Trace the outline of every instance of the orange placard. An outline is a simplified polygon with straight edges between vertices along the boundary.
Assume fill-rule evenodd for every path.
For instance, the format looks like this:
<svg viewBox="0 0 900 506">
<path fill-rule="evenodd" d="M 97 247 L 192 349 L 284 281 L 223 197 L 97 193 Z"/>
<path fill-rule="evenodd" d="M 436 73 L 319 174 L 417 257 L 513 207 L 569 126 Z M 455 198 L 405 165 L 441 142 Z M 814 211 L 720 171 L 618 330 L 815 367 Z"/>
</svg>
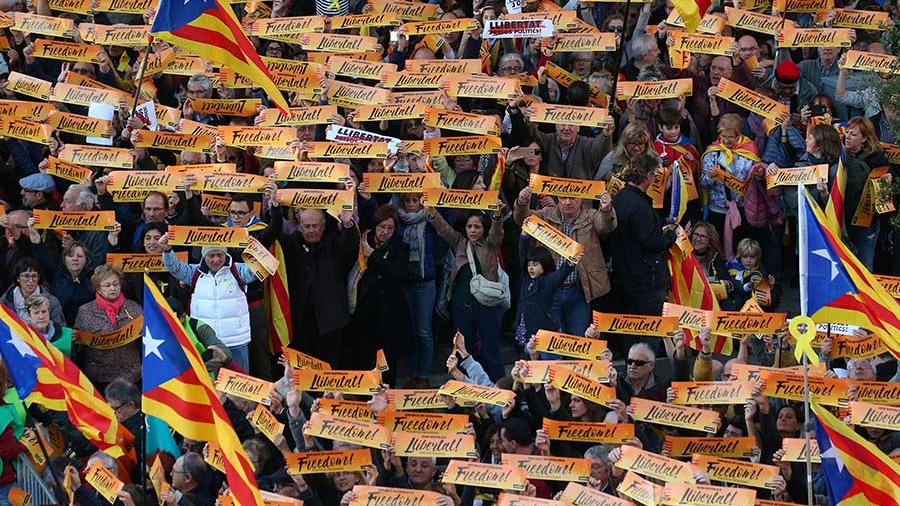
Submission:
<svg viewBox="0 0 900 506">
<path fill-rule="evenodd" d="M 337 114 L 336 106 L 329 105 L 304 108 L 291 108 L 288 115 L 276 108 L 272 108 L 264 109 L 259 115 L 259 121 L 258 126 L 263 127 L 312 125 L 329 124 L 333 115 Z"/>
<path fill-rule="evenodd" d="M 182 184 L 183 175 L 175 172 L 159 171 L 113 171 L 108 174 L 108 190 L 113 192 L 137 190 L 146 190 L 167 193 L 174 191 L 176 187 Z"/>
<path fill-rule="evenodd" d="M 756 498 L 756 491 L 751 489 L 716 486 L 692 483 L 667 483 L 663 490 L 664 499 L 661 504 L 668 506 L 741 506 L 753 504 Z"/>
<path fill-rule="evenodd" d="M 400 26 L 400 17 L 395 13 L 377 13 L 375 14 L 366 14 L 338 16 L 331 18 L 331 26 L 332 30 L 349 29 L 380 26 Z"/>
<path fill-rule="evenodd" d="M 499 191 L 493 191 L 467 190 L 462 190 L 439 188 L 429 188 L 424 191 L 424 197 L 423 204 L 427 207 L 440 207 L 485 210 L 496 210 L 499 206 Z"/>
<path fill-rule="evenodd" d="M 677 98 L 683 95 L 690 95 L 692 92 L 692 83 L 691 79 L 677 79 L 673 80 L 653 81 L 637 81 L 621 82 L 617 83 L 616 98 L 623 100 L 634 99 L 641 100 L 673 98 Z"/>
<path fill-rule="evenodd" d="M 187 226 L 172 225 L 168 227 L 169 244 L 176 246 L 215 246 L 245 248 L 249 242 L 249 231 L 243 227 Z"/>
<path fill-rule="evenodd" d="M 519 467 L 525 471 L 527 478 L 551 481 L 561 481 L 587 483 L 591 473 L 591 460 L 583 458 L 570 458 L 536 455 L 528 455 L 503 453 L 500 459 L 503 463 Z"/>
<path fill-rule="evenodd" d="M 592 127 L 600 127 L 603 121 L 609 114 L 608 109 L 592 107 L 582 107 L 551 104 L 540 102 L 535 102 L 530 106 L 531 112 L 528 118 L 530 122 L 574 125 Z"/>
<path fill-rule="evenodd" d="M 300 37 L 301 49 L 308 51 L 316 51 L 340 53 L 348 53 L 374 51 L 378 50 L 378 42 L 375 37 L 337 34 L 323 33 L 306 33 Z"/>
<path fill-rule="evenodd" d="M 816 13 L 828 11 L 834 8 L 834 0 L 773 0 L 772 5 L 773 11 L 781 13 L 786 12 L 799 12 Z"/>
<path fill-rule="evenodd" d="M 781 30 L 783 26 L 796 26 L 793 20 L 785 20 L 780 16 L 768 15 L 756 12 L 725 6 L 725 12 L 727 19 L 727 24 L 735 28 L 771 35 L 775 35 Z"/>
<path fill-rule="evenodd" d="M 71 144 L 65 144 L 60 151 L 58 156 L 61 160 L 75 164 L 124 169 L 132 169 L 134 164 L 134 158 L 129 149 L 121 148 L 92 146 Z"/>
<path fill-rule="evenodd" d="M 846 28 L 805 28 L 805 29 L 790 27 L 786 27 L 778 33 L 777 40 L 779 47 L 791 48 L 814 47 L 845 47 L 849 48 L 852 44 L 850 34 L 850 29 Z"/>
<path fill-rule="evenodd" d="M 498 136 L 478 135 L 473 136 L 445 137 L 427 138 L 424 142 L 424 146 L 425 154 L 433 157 L 440 156 L 449 156 L 469 154 L 495 154 L 499 152 L 502 146 L 501 140 Z"/>
<path fill-rule="evenodd" d="M 674 30 L 671 32 L 674 42 L 671 48 L 672 50 L 698 54 L 703 54 L 733 56 L 732 48 L 735 42 L 735 38 L 719 35 L 713 35 L 697 33 L 689 33 L 679 30 Z"/>
<path fill-rule="evenodd" d="M 827 181 L 829 168 L 828 164 L 821 164 L 803 167 L 793 168 L 779 168 L 774 175 L 766 174 L 766 186 L 770 189 L 776 186 L 795 186 L 799 184 L 808 185 L 814 185 L 821 181 Z"/>
<path fill-rule="evenodd" d="M 329 363 L 301 352 L 288 348 L 282 348 L 282 353 L 292 368 L 299 369 L 324 370 L 330 370 L 331 368 Z"/>
<path fill-rule="evenodd" d="M 435 108 L 430 108 L 426 111 L 424 122 L 426 126 L 448 130 L 463 132 L 482 135 L 490 135 L 495 136 L 500 134 L 500 126 L 497 117 L 485 115 L 468 113 Z M 437 75 L 444 79 L 442 74 Z"/>
<path fill-rule="evenodd" d="M 534 361 L 526 361 L 527 368 L 524 372 L 520 372 L 514 379 L 519 382 L 531 384 L 544 384 L 550 382 L 550 367 L 554 365 L 572 370 L 578 374 L 586 377 L 598 382 L 609 382 L 609 376 L 610 362 L 605 360 L 538 360 Z"/>
<path fill-rule="evenodd" d="M 196 113 L 212 115 L 243 116 L 253 116 L 257 114 L 257 110 L 262 104 L 260 99 L 196 99 L 190 99 L 190 108 Z"/>
<path fill-rule="evenodd" d="M 309 421 L 309 426 L 304 429 L 305 434 L 323 438 L 357 444 L 367 447 L 379 449 L 389 449 L 390 433 L 382 426 L 372 423 L 342 419 L 320 413 L 313 413 Z"/>
<path fill-rule="evenodd" d="M 515 393 L 509 390 L 464 383 L 456 380 L 449 380 L 437 390 L 441 394 L 448 395 L 456 399 L 467 401 L 479 402 L 499 406 L 504 406 L 515 399 Z"/>
<path fill-rule="evenodd" d="M 641 477 L 637 474 L 633 472 L 628 472 L 616 488 L 617 492 L 646 506 L 656 506 L 662 503 L 664 495 L 663 487 Z"/>
<path fill-rule="evenodd" d="M 773 371 L 760 371 L 760 378 L 763 385 L 761 394 L 767 396 L 803 402 L 804 398 L 804 383 L 802 375 Z M 808 382 L 810 399 L 822 404 L 830 406 L 848 407 L 848 393 L 849 383 L 838 379 L 811 377 Z"/>
<path fill-rule="evenodd" d="M 535 336 L 535 344 L 537 351 L 590 360 L 600 360 L 603 352 L 607 347 L 606 341 L 584 337 L 577 336 L 544 330 L 539 330 Z"/>
<path fill-rule="evenodd" d="M 667 482 L 674 482 L 693 483 L 693 470 L 691 465 L 677 460 L 640 449 L 630 445 L 621 445 L 621 458 L 615 463 L 615 467 L 621 469 L 633 472 L 644 476 L 661 480 Z"/>
<path fill-rule="evenodd" d="M 219 391 L 268 406 L 270 402 L 270 394 L 273 389 L 273 383 L 225 368 L 221 368 L 216 379 L 215 388 Z"/>
<path fill-rule="evenodd" d="M 484 98 L 500 100 L 512 100 L 521 92 L 519 80 L 515 78 L 485 78 L 472 75 L 474 76 L 469 76 L 449 78 L 445 82 L 444 90 L 448 96 L 455 98 L 465 97 L 472 98 Z"/>
<path fill-rule="evenodd" d="M 900 383 L 872 381 L 855 381 L 856 388 L 856 401 L 873 403 L 874 404 L 900 406 Z"/>
<path fill-rule="evenodd" d="M 297 132 L 296 128 L 290 127 L 261 127 L 239 126 L 218 126 L 218 135 L 221 136 L 226 146 L 231 146 L 241 148 L 245 148 L 255 146 L 288 147 L 297 137 Z"/>
<path fill-rule="evenodd" d="M 900 65 L 896 56 L 867 52 L 856 50 L 849 50 L 846 54 L 844 65 L 840 68 L 883 73 L 900 74 Z"/>
<path fill-rule="evenodd" d="M 880 405 L 862 402 L 851 401 L 849 404 L 850 410 L 851 424 L 867 427 L 881 428 L 891 431 L 895 430 L 900 422 L 900 408 L 896 407 Z"/>
<path fill-rule="evenodd" d="M 554 52 L 579 52 L 583 51 L 600 52 L 611 52 L 616 50 L 616 33 L 592 31 L 587 33 L 562 33 L 558 34 L 556 44 L 553 48 Z"/>
<path fill-rule="evenodd" d="M 760 378 L 760 374 L 764 371 L 790 373 L 792 368 L 782 368 L 782 369 L 746 364 L 742 364 L 734 363 L 731 372 L 731 379 L 735 381 L 756 381 Z M 825 373 L 825 368 L 823 363 L 818 366 L 809 366 L 809 375 L 812 377 L 823 377 Z M 797 372 L 802 374 L 802 371 Z"/>
<path fill-rule="evenodd" d="M 370 142 L 344 143 L 328 141 L 313 141 L 305 144 L 310 148 L 307 153 L 310 158 L 350 158 L 354 159 L 367 158 L 373 158 L 382 159 L 387 158 L 389 149 L 388 142 Z"/>
<path fill-rule="evenodd" d="M 210 135 L 198 135 L 176 132 L 153 131 L 145 130 L 136 130 L 133 135 L 133 146 L 139 148 L 151 148 L 178 151 L 201 152 L 208 152 L 212 150 L 214 137 Z"/>
<path fill-rule="evenodd" d="M 718 412 L 665 403 L 632 397 L 630 405 L 632 409 L 631 417 L 636 421 L 643 421 L 649 423 L 713 433 L 717 432 L 721 421 Z"/>
<path fill-rule="evenodd" d="M 45 101 L 49 99 L 53 87 L 53 83 L 13 71 L 9 75 L 7 79 L 7 90 L 24 95 L 40 99 Z"/>
<path fill-rule="evenodd" d="M 96 460 L 92 466 L 85 471 L 84 480 L 88 483 L 102 496 L 111 504 L 115 502 L 119 493 L 124 487 L 124 483 L 102 465 L 101 460 Z"/>
<path fill-rule="evenodd" d="M 664 301 L 662 315 L 677 318 L 678 327 L 699 331 L 702 327 L 709 327 L 712 315 L 711 311 L 665 302 Z"/>
<path fill-rule="evenodd" d="M 0 118 L 0 135 L 23 140 L 34 143 L 48 145 L 51 137 L 52 129 L 51 125 L 34 122 L 28 120 L 11 118 Z"/>
<path fill-rule="evenodd" d="M 265 39 L 284 40 L 295 43 L 299 41 L 301 34 L 317 32 L 323 32 L 325 28 L 325 20 L 320 16 L 297 16 L 293 17 L 279 17 L 260 19 L 255 20 L 251 27 L 251 35 Z"/>
<path fill-rule="evenodd" d="M 123 98 L 127 96 L 116 90 L 102 89 L 85 86 L 79 86 L 62 82 L 56 84 L 50 94 L 49 100 L 55 102 L 60 102 L 71 105 L 78 105 L 87 107 L 94 103 L 99 103 L 109 105 L 115 107 L 119 107 L 123 102 Z"/>
<path fill-rule="evenodd" d="M 78 183 L 90 178 L 93 174 L 93 170 L 63 161 L 53 156 L 48 156 L 47 174 Z"/>
<path fill-rule="evenodd" d="M 709 321 L 711 332 L 715 334 L 727 335 L 736 334 L 772 334 L 785 326 L 787 317 L 786 313 L 758 313 L 717 311 L 713 313 Z"/>
<path fill-rule="evenodd" d="M 368 6 L 371 12 L 380 12 L 397 14 L 400 19 L 407 20 L 430 20 L 436 18 L 439 6 L 436 4 L 431 4 L 401 0 L 368 0 Z"/>
<path fill-rule="evenodd" d="M 264 246 L 255 237 L 250 237 L 248 245 L 241 253 L 241 257 L 245 264 L 253 273 L 259 281 L 264 281 L 267 277 L 275 274 L 280 263 L 278 259 Z"/>
<path fill-rule="evenodd" d="M 309 209 L 322 209 L 328 211 L 334 215 L 344 211 L 352 211 L 354 206 L 354 192 L 343 190 L 288 189 L 284 190 L 280 189 L 275 193 L 280 204 L 285 206 Z"/>
<path fill-rule="evenodd" d="M 682 457 L 690 457 L 695 454 L 710 455 L 721 457 L 746 458 L 753 456 L 753 449 L 757 444 L 755 437 L 728 437 L 716 438 L 694 437 L 680 437 L 667 435 L 664 442 L 664 447 L 668 455 L 675 458 Z"/>
<path fill-rule="evenodd" d="M 375 413 L 368 407 L 367 402 L 330 399 L 322 397 L 317 400 L 318 411 L 338 418 L 357 421 L 370 422 L 375 418 Z"/>
<path fill-rule="evenodd" d="M 91 231 L 110 231 L 114 229 L 116 221 L 114 211 L 55 211 L 40 209 L 35 209 L 32 214 L 35 220 L 34 229 L 80 230 Z"/>
<path fill-rule="evenodd" d="M 29 101 L 21 100 L 0 100 L 0 117 L 5 117 L 17 119 L 24 119 L 39 122 L 46 120 L 51 114 L 57 111 L 56 107 L 52 104 L 44 102 Z"/>
<path fill-rule="evenodd" d="M 457 414 L 427 413 L 396 411 L 388 411 L 383 414 L 383 424 L 389 431 L 394 432 L 439 434 L 453 434 L 465 431 L 468 420 L 468 415 Z"/>
<path fill-rule="evenodd" d="M 725 100 L 735 104 L 747 110 L 774 121 L 780 125 L 788 115 L 789 111 L 789 106 L 740 85 L 727 79 L 722 78 L 719 83 L 717 96 Z"/>
<path fill-rule="evenodd" d="M 294 383 L 296 388 L 302 391 L 321 392 L 340 392 L 350 394 L 357 394 L 370 395 L 378 392 L 380 386 L 379 375 L 371 371 L 339 370 L 322 370 L 300 369 L 294 371 Z"/>
<path fill-rule="evenodd" d="M 673 404 L 689 405 L 744 404 L 751 398 L 755 383 L 750 381 L 717 382 L 710 381 L 708 382 L 673 382 L 671 386 L 675 392 L 675 396 L 672 401 Z"/>
<path fill-rule="evenodd" d="M 782 458 L 782 462 L 806 462 L 806 458 L 808 451 L 805 439 L 801 438 L 784 438 L 782 441 L 782 448 L 784 451 Z M 809 452 L 811 456 L 811 462 L 816 463 L 821 463 L 821 458 L 817 440 L 813 437 L 810 441 Z"/>
<path fill-rule="evenodd" d="M 861 359 L 873 357 L 881 354 L 887 351 L 887 350 L 881 338 L 874 334 L 870 334 L 862 338 L 856 338 L 852 336 L 840 335 L 833 335 L 833 347 L 832 358 L 844 358 Z"/>
<path fill-rule="evenodd" d="M 542 427 L 550 440 L 573 441 L 592 442 L 606 444 L 622 444 L 635 437 L 634 425 L 629 423 L 601 423 L 558 421 L 544 417 Z"/>
<path fill-rule="evenodd" d="M 576 265 L 584 254 L 584 246 L 561 232 L 544 220 L 539 217 L 535 214 L 531 214 L 524 221 L 522 225 L 522 232 L 530 236 L 571 263 Z"/>
<path fill-rule="evenodd" d="M 591 505 L 600 506 L 632 506 L 632 502 L 610 495 L 606 494 L 595 489 L 576 483 L 569 483 L 559 497 L 558 501 L 576 506 L 587 506 Z"/>
<path fill-rule="evenodd" d="M 319 182 L 337 183 L 342 182 L 348 179 L 350 172 L 350 165 L 336 162 L 308 162 L 276 161 L 274 165 L 276 181 Z"/>
<path fill-rule="evenodd" d="M 338 106 L 354 108 L 361 105 L 375 105 L 390 103 L 391 92 L 386 89 L 349 83 L 332 79 L 326 92 L 326 96 L 329 104 Z"/>
<path fill-rule="evenodd" d="M 381 74 L 379 78 L 381 87 L 392 89 L 441 89 L 443 76 L 439 74 L 430 74 L 412 73 L 404 71 L 394 71 Z"/>
<path fill-rule="evenodd" d="M 744 461 L 706 455 L 697 454 L 692 457 L 692 463 L 709 475 L 710 480 L 774 490 L 776 488 L 774 479 L 781 474 L 778 466 L 760 464 Z"/>
<path fill-rule="evenodd" d="M 105 137 L 112 124 L 111 121 L 58 111 L 51 114 L 47 119 L 47 124 L 55 130 L 82 135 L 90 136 Z"/>
<path fill-rule="evenodd" d="M 447 409 L 449 405 L 437 389 L 390 389 L 387 391 L 389 404 L 393 409 L 400 410 Z"/>
<path fill-rule="evenodd" d="M 296 475 L 338 472 L 351 472 L 362 471 L 372 464 L 371 449 L 357 449 L 355 450 L 331 451 L 325 451 L 294 453 L 285 454 L 286 468 L 289 474 Z"/>
<path fill-rule="evenodd" d="M 358 107 L 356 111 L 356 121 L 373 121 L 392 120 L 415 119 L 423 119 L 429 106 L 428 104 L 416 103 L 394 103 L 396 104 L 374 105 L 363 105 Z"/>
<path fill-rule="evenodd" d="M 38 34 L 59 37 L 70 38 L 67 33 L 74 29 L 74 19 L 51 16 L 47 16 L 23 12 L 13 12 L 14 25 L 10 29 L 22 32 L 33 34 Z"/>
<path fill-rule="evenodd" d="M 138 316 L 130 321 L 127 325 L 113 331 L 96 334 L 89 333 L 73 329 L 74 342 L 86 346 L 97 349 L 112 349 L 121 347 L 134 341 L 141 337 L 143 333 L 143 316 Z"/>
<path fill-rule="evenodd" d="M 604 313 L 593 311 L 593 322 L 598 332 L 605 333 L 627 334 L 666 337 L 678 330 L 678 319 L 674 317 L 664 316 L 659 317 L 653 316 L 622 314 Z"/>
<path fill-rule="evenodd" d="M 481 61 L 477 59 L 442 60 L 428 59 L 421 60 L 416 59 L 414 60 L 409 60 L 405 66 L 405 70 L 412 73 L 435 74 L 476 74 L 481 72 Z"/>
<path fill-rule="evenodd" d="M 564 178 L 541 175 L 534 173 L 529 177 L 529 186 L 533 193 L 544 195 L 598 200 L 602 194 L 606 191 L 606 183 L 602 181 L 587 180 Z"/>
<path fill-rule="evenodd" d="M 355 495 L 355 499 L 349 502 L 348 506 L 402 505 L 413 504 L 417 506 L 436 506 L 440 504 L 438 500 L 442 497 L 439 493 L 433 491 L 360 485 L 355 485 L 352 490 Z"/>
<path fill-rule="evenodd" d="M 46 39 L 37 39 L 34 44 L 33 57 L 45 58 L 76 62 L 99 63 L 99 55 L 102 49 L 101 45 L 71 43 L 60 41 L 53 41 Z"/>
<path fill-rule="evenodd" d="M 464 458 L 478 458 L 479 454 L 476 448 L 474 436 L 470 434 L 438 434 L 403 432 L 393 432 L 391 444 L 397 456 L 404 457 Z"/>
<path fill-rule="evenodd" d="M 413 22 L 403 24 L 401 27 L 404 28 L 409 35 L 421 35 L 450 33 L 467 31 L 476 29 L 479 27 L 474 18 L 461 18 L 457 19 Z"/>
<path fill-rule="evenodd" d="M 117 267 L 126 273 L 149 272 L 168 272 L 162 260 L 162 254 L 142 253 L 107 253 L 106 260 L 107 264 L 112 266 Z M 181 262 L 188 263 L 188 251 L 174 253 Z"/>
<path fill-rule="evenodd" d="M 217 192 L 240 193 L 261 193 L 264 189 L 268 181 L 267 177 L 254 174 L 244 173 L 223 173 L 201 173 L 197 179 L 197 183 L 190 187 L 192 190 L 205 192 L 210 191 Z"/>
<path fill-rule="evenodd" d="M 270 441 L 277 444 L 276 436 L 283 434 L 284 424 L 280 423 L 264 404 L 258 404 L 255 409 L 251 414 L 249 420 L 253 426 L 263 434 Z"/>
<path fill-rule="evenodd" d="M 407 173 L 363 173 L 363 183 L 365 187 L 365 192 L 370 193 L 420 193 L 429 188 L 442 188 L 441 177 L 439 173 Z"/>
<path fill-rule="evenodd" d="M 885 30 L 889 27 L 890 13 L 886 12 L 869 10 L 837 9 L 832 9 L 836 14 L 831 24 L 832 27 L 850 28 L 868 30 Z M 824 13 L 818 13 L 821 20 L 824 20 Z"/>
<path fill-rule="evenodd" d="M 558 389 L 599 405 L 606 406 L 611 401 L 616 399 L 616 392 L 615 387 L 604 385 L 589 378 L 580 375 L 569 369 L 559 366 L 551 365 L 549 369 L 550 384 Z"/>
</svg>

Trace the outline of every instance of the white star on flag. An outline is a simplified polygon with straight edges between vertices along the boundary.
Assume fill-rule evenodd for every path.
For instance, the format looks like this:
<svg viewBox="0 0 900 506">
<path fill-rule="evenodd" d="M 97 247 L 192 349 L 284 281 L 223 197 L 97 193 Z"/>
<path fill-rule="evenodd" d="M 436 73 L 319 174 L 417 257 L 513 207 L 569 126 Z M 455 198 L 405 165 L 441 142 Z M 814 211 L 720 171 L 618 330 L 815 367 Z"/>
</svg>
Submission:
<svg viewBox="0 0 900 506">
<path fill-rule="evenodd" d="M 10 334 L 10 340 L 6 342 L 14 347 L 22 357 L 30 356 L 37 357 L 37 356 L 30 346 L 27 344 L 20 338 L 14 334 Z"/>
<path fill-rule="evenodd" d="M 147 357 L 152 354 L 157 356 L 160 360 L 164 359 L 159 351 L 159 347 L 164 343 L 164 340 L 158 339 L 153 338 L 153 337 L 148 326 L 145 329 L 143 342 L 145 350 L 144 356 Z"/>
<path fill-rule="evenodd" d="M 834 461 L 840 472 L 844 471 L 844 464 L 839 454 L 833 445 L 819 455 L 824 460 L 829 459 Z"/>
<path fill-rule="evenodd" d="M 830 262 L 831 266 L 831 280 L 833 281 L 837 276 L 839 272 L 837 266 L 837 262 L 833 260 L 825 249 L 820 249 L 810 252 L 813 254 L 820 257 L 825 259 Z"/>
</svg>

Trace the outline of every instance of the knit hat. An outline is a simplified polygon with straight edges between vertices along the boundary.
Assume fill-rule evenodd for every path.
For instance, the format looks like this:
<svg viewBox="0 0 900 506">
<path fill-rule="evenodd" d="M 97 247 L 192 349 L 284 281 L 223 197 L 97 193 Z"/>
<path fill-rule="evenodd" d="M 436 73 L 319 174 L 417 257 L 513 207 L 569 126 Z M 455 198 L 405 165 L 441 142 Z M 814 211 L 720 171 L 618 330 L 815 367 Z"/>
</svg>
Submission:
<svg viewBox="0 0 900 506">
<path fill-rule="evenodd" d="M 29 191 L 47 193 L 53 192 L 55 185 L 53 178 L 45 173 L 39 172 L 20 179 L 19 184 L 22 189 Z"/>
<path fill-rule="evenodd" d="M 340 16 L 347 15 L 349 11 L 349 0 L 316 0 L 316 13 L 320 16 Z"/>
<path fill-rule="evenodd" d="M 217 251 L 227 255 L 227 249 L 221 246 L 203 246 L 201 250 L 202 256 L 204 258 L 210 253 Z"/>
<path fill-rule="evenodd" d="M 800 78 L 800 72 L 798 67 L 792 60 L 785 60 L 778 64 L 775 70 L 775 76 L 778 81 L 787 84 L 793 84 Z"/>
</svg>

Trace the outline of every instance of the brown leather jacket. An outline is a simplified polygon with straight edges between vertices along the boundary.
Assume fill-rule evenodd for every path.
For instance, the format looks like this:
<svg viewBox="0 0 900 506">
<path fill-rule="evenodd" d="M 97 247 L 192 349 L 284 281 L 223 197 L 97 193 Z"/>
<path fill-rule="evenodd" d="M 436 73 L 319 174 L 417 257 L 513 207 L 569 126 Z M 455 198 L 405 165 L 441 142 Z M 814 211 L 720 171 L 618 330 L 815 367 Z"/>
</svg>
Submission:
<svg viewBox="0 0 900 506">
<path fill-rule="evenodd" d="M 499 281 L 498 266 L 498 255 L 502 244 L 503 232 L 502 220 L 492 220 L 488 235 L 473 245 L 473 254 L 477 259 L 483 276 L 490 281 Z M 452 227 L 438 212 L 432 216 L 428 216 L 428 220 L 432 225 L 439 236 L 452 247 L 456 255 L 453 267 L 448 282 L 448 294 L 452 294 L 452 288 L 457 274 L 461 267 L 468 264 L 467 245 L 469 241 L 467 237 Z"/>
</svg>

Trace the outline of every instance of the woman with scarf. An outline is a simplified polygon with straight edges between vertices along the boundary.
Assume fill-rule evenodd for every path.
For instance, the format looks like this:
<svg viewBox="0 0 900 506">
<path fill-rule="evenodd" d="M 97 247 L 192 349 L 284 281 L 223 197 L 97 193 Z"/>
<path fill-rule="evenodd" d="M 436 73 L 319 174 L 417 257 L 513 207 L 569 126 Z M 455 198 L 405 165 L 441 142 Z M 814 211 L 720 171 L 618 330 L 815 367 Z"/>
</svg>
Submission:
<svg viewBox="0 0 900 506">
<path fill-rule="evenodd" d="M 701 267 L 709 283 L 720 282 L 724 285 L 727 293 L 731 288 L 731 282 L 726 268 L 726 264 L 721 251 L 721 242 L 717 231 L 710 223 L 700 222 L 686 229 L 693 248 L 693 254 Z M 720 305 L 724 304 L 728 299 L 720 300 Z M 731 309 L 725 307 L 722 309 Z"/>
<path fill-rule="evenodd" d="M 435 274 L 436 276 L 435 251 L 438 237 L 435 230 L 426 218 L 426 212 L 421 202 L 421 194 L 413 193 L 406 193 L 398 195 L 399 205 L 397 211 L 399 235 L 404 243 L 409 247 L 409 259 L 408 266 L 412 282 L 406 290 L 406 297 L 414 335 L 414 351 L 411 366 L 410 379 L 406 386 L 412 388 L 425 388 L 430 387 L 427 377 L 432 373 L 433 344 L 432 317 L 436 295 Z"/>
<path fill-rule="evenodd" d="M 27 323 L 31 323 L 29 317 L 26 305 L 26 300 L 33 295 L 44 295 L 49 299 L 51 308 L 51 318 L 56 325 L 63 326 L 67 325 L 61 304 L 45 284 L 40 266 L 33 258 L 26 257 L 19 260 L 14 268 L 16 282 L 0 298 L 1 302 L 14 310 L 19 317 Z"/>
<path fill-rule="evenodd" d="M 614 150 L 607 154 L 603 159 L 593 179 L 608 180 L 611 175 L 617 175 L 634 161 L 646 153 L 658 158 L 652 143 L 652 139 L 647 124 L 639 120 L 634 120 L 625 127 Z"/>
<path fill-rule="evenodd" d="M 74 322 L 79 307 L 92 299 L 94 295 L 89 282 L 94 267 L 90 265 L 91 253 L 87 245 L 79 241 L 70 242 L 63 248 L 61 257 L 51 252 L 48 244 L 42 240 L 40 233 L 33 227 L 34 219 L 30 217 L 28 230 L 34 256 L 48 275 L 49 281 L 48 285 L 50 292 L 56 296 L 61 304 L 66 322 Z"/>
<path fill-rule="evenodd" d="M 94 300 L 80 307 L 73 328 L 78 332 L 93 335 L 107 334 L 120 330 L 142 315 L 142 307 L 134 301 L 125 298 L 122 290 L 124 275 L 120 269 L 107 265 L 102 265 L 95 269 L 91 282 L 96 294 Z M 131 334 L 134 338 L 125 337 L 104 345 L 103 348 L 80 344 L 73 347 L 72 354 L 73 360 L 100 391 L 104 390 L 106 385 L 115 379 L 121 377 L 137 385 L 141 379 L 141 365 L 142 361 L 140 333 L 140 329 Z"/>
<path fill-rule="evenodd" d="M 742 134 L 743 121 L 738 114 L 724 114 L 720 120 L 718 127 L 719 137 L 704 153 L 701 164 L 701 183 L 708 193 L 707 221 L 712 224 L 724 239 L 725 258 L 731 257 L 733 232 L 741 223 L 741 210 L 744 194 L 755 172 L 759 170 L 760 156 L 756 145 L 747 137 Z"/>
<path fill-rule="evenodd" d="M 71 357 L 72 335 L 72 329 L 54 324 L 50 317 L 50 301 L 45 295 L 33 295 L 26 300 L 26 307 L 31 321 L 30 327 L 41 335 L 49 342 L 62 352 L 68 357 Z"/>
</svg>

